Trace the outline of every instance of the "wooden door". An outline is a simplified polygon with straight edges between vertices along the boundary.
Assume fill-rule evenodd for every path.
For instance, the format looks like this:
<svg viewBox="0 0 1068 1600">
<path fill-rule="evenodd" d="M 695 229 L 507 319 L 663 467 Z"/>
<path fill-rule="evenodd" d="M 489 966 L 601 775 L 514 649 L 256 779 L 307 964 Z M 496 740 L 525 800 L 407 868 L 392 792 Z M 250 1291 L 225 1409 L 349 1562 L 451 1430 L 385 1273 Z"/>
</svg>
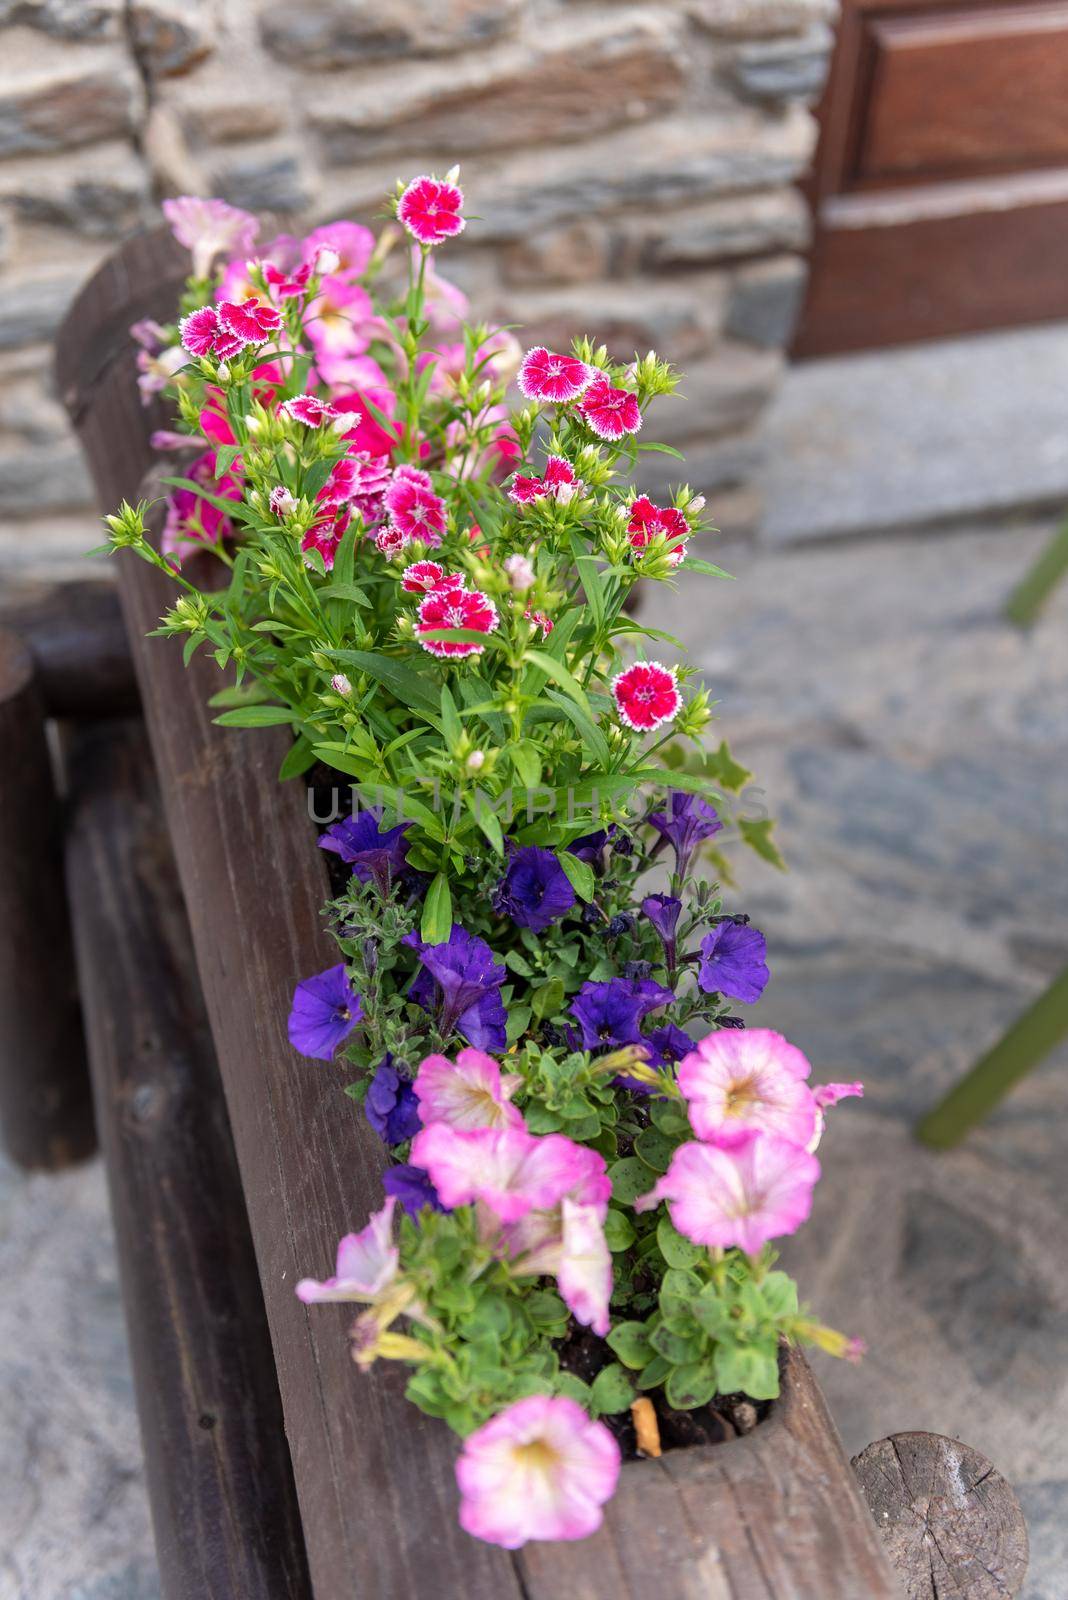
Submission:
<svg viewBox="0 0 1068 1600">
<path fill-rule="evenodd" d="M 815 219 L 811 279 L 794 346 L 799 357 L 874 347 L 1068 316 L 1068 0 L 970 0 L 844 0 L 832 70 L 820 113 L 821 135 L 810 192 Z"/>
</svg>

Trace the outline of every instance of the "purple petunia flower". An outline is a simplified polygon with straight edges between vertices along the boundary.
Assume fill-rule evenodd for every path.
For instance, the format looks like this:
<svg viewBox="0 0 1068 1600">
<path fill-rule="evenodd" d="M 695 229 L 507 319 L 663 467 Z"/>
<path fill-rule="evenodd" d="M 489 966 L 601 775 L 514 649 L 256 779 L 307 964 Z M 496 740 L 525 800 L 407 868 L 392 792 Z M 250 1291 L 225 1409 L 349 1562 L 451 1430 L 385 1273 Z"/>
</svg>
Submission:
<svg viewBox="0 0 1068 1600">
<path fill-rule="evenodd" d="M 382 815 L 381 811 L 366 810 L 353 817 L 344 818 L 325 830 L 319 840 L 320 848 L 335 853 L 345 862 L 352 866 L 353 874 L 362 884 L 373 880 L 383 897 L 389 893 L 391 878 L 399 876 L 405 869 L 408 844 L 403 834 L 413 825 L 410 821 L 403 821 L 393 828 L 382 830 L 380 824 Z"/>
<path fill-rule="evenodd" d="M 470 1044 L 489 1053 L 504 1051 L 507 1047 L 506 1014 L 499 992 L 507 973 L 485 941 L 454 923 L 448 941 L 434 945 L 423 944 L 414 933 L 404 940 L 415 948 L 423 967 L 410 987 L 409 996 L 427 1012 L 437 1009 L 437 1025 L 443 1041 L 447 1042 L 454 1030 L 460 1032 Z"/>
<path fill-rule="evenodd" d="M 650 1064 L 660 1068 L 680 1061 L 696 1047 L 696 1042 L 683 1030 L 673 1023 L 668 1022 L 646 1036 L 646 1043 L 650 1050 Z"/>
<path fill-rule="evenodd" d="M 566 847 L 569 853 L 596 869 L 603 869 L 605 850 L 617 830 L 616 825 L 612 824 L 609 829 L 595 831 L 574 840 Z"/>
<path fill-rule="evenodd" d="M 652 924 L 663 943 L 666 963 L 669 972 L 674 970 L 676 963 L 676 927 L 682 908 L 682 901 L 670 895 L 656 894 L 645 897 L 641 903 L 641 910 Z"/>
<path fill-rule="evenodd" d="M 388 1053 L 375 1072 L 364 1103 L 368 1121 L 373 1129 L 385 1143 L 392 1146 L 400 1144 L 413 1137 L 422 1125 L 418 1104 L 411 1081 L 400 1074 L 392 1065 L 392 1057 Z"/>
<path fill-rule="evenodd" d="M 624 1045 L 644 1042 L 639 1025 L 647 1013 L 674 1000 L 673 992 L 650 980 L 631 980 L 614 978 L 603 982 L 585 982 L 568 1009 L 579 1023 L 583 1049 L 600 1051 Z"/>
<path fill-rule="evenodd" d="M 288 1021 L 288 1036 L 291 1044 L 305 1056 L 322 1060 L 331 1060 L 339 1046 L 357 1026 L 363 1015 L 361 1000 L 349 982 L 345 964 L 341 963 L 299 983 L 296 988 Z"/>
<path fill-rule="evenodd" d="M 447 1209 L 441 1202 L 437 1192 L 427 1172 L 411 1164 L 397 1164 L 388 1167 L 383 1175 L 383 1185 L 387 1194 L 397 1200 L 407 1214 L 414 1218 L 427 1206 L 436 1211 L 443 1211 Z"/>
<path fill-rule="evenodd" d="M 530 928 L 533 932 L 542 932 L 565 915 L 575 904 L 575 891 L 553 851 L 535 846 L 511 847 L 507 871 L 499 883 L 494 898 L 495 909 L 513 919 L 517 926 Z"/>
<path fill-rule="evenodd" d="M 649 821 L 658 831 L 663 839 L 671 843 L 676 855 L 676 870 L 680 879 L 685 877 L 698 844 L 721 830 L 723 825 L 713 807 L 698 797 L 679 791 L 671 791 L 669 798 L 668 810 L 650 815 Z"/>
<path fill-rule="evenodd" d="M 698 982 L 704 992 L 717 992 L 741 1002 L 752 1003 L 759 999 L 771 976 L 766 961 L 766 943 L 764 935 L 755 928 L 728 919 L 717 924 L 702 940 Z"/>
</svg>

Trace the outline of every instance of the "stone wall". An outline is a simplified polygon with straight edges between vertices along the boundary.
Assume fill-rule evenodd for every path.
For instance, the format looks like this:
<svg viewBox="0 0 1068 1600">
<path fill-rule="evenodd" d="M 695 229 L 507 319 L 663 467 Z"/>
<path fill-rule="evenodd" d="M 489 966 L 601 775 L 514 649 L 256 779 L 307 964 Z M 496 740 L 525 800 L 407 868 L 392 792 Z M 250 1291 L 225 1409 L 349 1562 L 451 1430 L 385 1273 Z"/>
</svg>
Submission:
<svg viewBox="0 0 1068 1600">
<path fill-rule="evenodd" d="M 460 162 L 470 210 L 485 218 L 448 252 L 448 272 L 474 295 L 480 312 L 526 323 L 538 339 L 558 342 L 587 329 L 623 356 L 652 347 L 686 368 L 685 398 L 664 407 L 661 435 L 688 449 L 691 479 L 714 497 L 725 529 L 753 526 L 762 411 L 775 386 L 803 279 L 806 210 L 792 183 L 805 168 L 815 134 L 809 107 L 825 75 L 833 0 L 606 0 L 147 0 L 0 0 L 0 564 L 72 563 L 90 533 L 90 486 L 51 389 L 49 342 L 75 290 L 120 236 L 155 219 L 158 197 L 183 190 L 218 194 L 289 226 L 348 215 L 371 221 L 397 176 Z"/>
</svg>

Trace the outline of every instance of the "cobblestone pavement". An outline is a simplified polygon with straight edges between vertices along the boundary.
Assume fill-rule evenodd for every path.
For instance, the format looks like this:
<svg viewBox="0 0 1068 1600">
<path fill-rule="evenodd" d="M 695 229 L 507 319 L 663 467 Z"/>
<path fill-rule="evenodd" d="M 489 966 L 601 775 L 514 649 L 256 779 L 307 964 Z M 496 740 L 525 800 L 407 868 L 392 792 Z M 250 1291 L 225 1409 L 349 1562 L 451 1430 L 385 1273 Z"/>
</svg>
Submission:
<svg viewBox="0 0 1068 1600">
<path fill-rule="evenodd" d="M 850 1451 L 890 1432 L 916 1427 L 958 1435 L 990 1456 L 1018 1488 L 1031 1524 L 1034 1557 L 1025 1600 L 1064 1600 L 1068 1592 L 1068 1268 L 1063 1253 L 1068 1051 L 1033 1075 L 958 1153 L 934 1156 L 911 1141 L 909 1128 L 1068 958 L 1068 588 L 1034 632 L 1021 636 L 999 620 L 999 604 L 1048 531 L 1020 528 L 779 551 L 736 547 L 718 553 L 738 582 L 689 579 L 681 595 L 650 598 L 646 618 L 683 636 L 722 704 L 722 729 L 763 788 L 791 868 L 784 876 L 738 855 L 745 904 L 768 935 L 774 979 L 752 1020 L 782 1028 L 812 1057 L 818 1078 L 864 1077 L 868 1097 L 838 1108 L 822 1152 L 826 1174 L 811 1224 L 786 1254 L 819 1312 L 870 1343 L 862 1368 L 819 1361 L 820 1376 Z M 96 1163 L 56 1179 L 26 1179 L 0 1168 L 0 1261 L 8 1291 L 0 1305 L 0 1459 L 12 1466 L 0 1484 L 0 1595 L 9 1600 L 153 1600 L 158 1597 L 102 1175 Z"/>
</svg>

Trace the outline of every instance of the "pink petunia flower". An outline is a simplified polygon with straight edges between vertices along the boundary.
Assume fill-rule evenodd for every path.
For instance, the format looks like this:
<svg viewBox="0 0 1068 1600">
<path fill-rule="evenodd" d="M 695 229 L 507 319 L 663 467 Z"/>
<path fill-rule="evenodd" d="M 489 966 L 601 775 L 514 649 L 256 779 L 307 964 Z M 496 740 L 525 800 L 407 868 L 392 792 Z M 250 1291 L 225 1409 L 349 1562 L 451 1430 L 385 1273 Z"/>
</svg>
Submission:
<svg viewBox="0 0 1068 1600">
<path fill-rule="evenodd" d="M 305 293 L 311 274 L 311 267 L 306 264 L 292 270 L 284 270 L 268 260 L 260 264 L 263 276 L 269 288 L 277 299 L 298 298 Z"/>
<path fill-rule="evenodd" d="M 175 488 L 170 491 L 166 518 L 161 536 L 161 553 L 177 563 L 199 546 L 231 538 L 235 532 L 232 522 L 216 505 L 189 489 Z M 216 452 L 210 449 L 195 460 L 184 475 L 216 496 L 237 502 L 243 498 L 243 485 L 236 473 L 236 462 L 222 478 L 216 478 Z"/>
<path fill-rule="evenodd" d="M 582 494 L 585 486 L 577 476 L 571 464 L 563 457 L 552 455 L 547 458 L 545 471 L 542 477 L 526 477 L 516 474 L 509 492 L 509 497 L 514 503 L 522 505 L 543 498 L 551 498 L 566 505 L 577 495 Z"/>
<path fill-rule="evenodd" d="M 301 250 L 303 262 L 314 267 L 322 250 L 334 250 L 338 260 L 331 275 L 348 281 L 361 277 L 369 264 L 375 243 L 374 236 L 368 228 L 353 222 L 341 220 L 313 229 L 302 241 Z"/>
<path fill-rule="evenodd" d="M 460 574 L 447 574 L 441 566 L 431 560 L 421 560 L 410 565 L 403 571 L 401 583 L 402 590 L 408 593 L 428 593 L 438 590 L 451 590 L 465 588 L 465 578 Z"/>
<path fill-rule="evenodd" d="M 637 396 L 628 390 L 613 387 L 608 379 L 602 375 L 595 378 L 577 408 L 588 426 L 598 437 L 611 442 L 617 441 L 625 434 L 633 434 L 640 430 L 643 420 Z"/>
<path fill-rule="evenodd" d="M 815 1086 L 812 1092 L 817 1107 L 815 1129 L 805 1148 L 811 1153 L 816 1150 L 822 1138 L 826 1123 L 825 1113 L 826 1109 L 838 1103 L 841 1099 L 849 1097 L 863 1097 L 864 1087 L 860 1081 L 849 1083 L 837 1083 Z"/>
<path fill-rule="evenodd" d="M 604 1231 L 610 1182 L 601 1161 L 599 1172 L 594 1170 L 551 1212 L 536 1211 L 502 1229 L 502 1242 L 518 1275 L 554 1275 L 560 1294 L 576 1319 L 603 1338 L 610 1328 L 610 1301 L 613 1288 L 613 1266 Z"/>
<path fill-rule="evenodd" d="M 214 355 L 221 360 L 228 360 L 242 349 L 247 341 L 241 336 L 223 326 L 216 308 L 212 306 L 203 306 L 180 320 L 179 326 L 181 343 L 185 350 L 194 356 Z"/>
<path fill-rule="evenodd" d="M 178 243 L 191 251 L 193 259 L 193 277 L 207 279 L 214 259 L 220 255 L 248 255 L 259 228 L 259 222 L 254 216 L 217 198 L 208 199 L 192 196 L 180 196 L 162 201 L 162 210 Z"/>
<path fill-rule="evenodd" d="M 595 376 L 595 370 L 574 356 L 556 354 L 543 347 L 533 347 L 523 358 L 517 377 L 518 386 L 527 399 L 562 404 L 576 399 L 588 389 Z"/>
<path fill-rule="evenodd" d="M 443 1055 L 429 1055 L 421 1064 L 413 1085 L 424 1127 L 440 1121 L 455 1129 L 476 1129 L 524 1125 L 521 1112 L 511 1104 L 511 1097 L 523 1081 L 515 1074 L 502 1075 L 499 1064 L 483 1051 L 469 1047 L 459 1051 L 455 1064 Z"/>
<path fill-rule="evenodd" d="M 672 566 L 678 565 L 685 557 L 685 543 L 691 531 L 688 521 L 678 509 L 672 507 L 660 508 L 647 495 L 641 495 L 631 505 L 627 531 L 631 548 L 640 551 L 644 550 L 657 535 L 663 534 L 671 541 L 666 558 Z"/>
<path fill-rule="evenodd" d="M 154 396 L 164 390 L 173 380 L 176 374 L 187 363 L 187 352 L 179 345 L 163 349 L 155 353 L 143 347 L 137 351 L 136 362 L 138 373 L 137 382 L 143 405 L 149 404 Z"/>
<path fill-rule="evenodd" d="M 335 1275 L 323 1281 L 304 1279 L 299 1281 L 295 1291 L 299 1299 L 306 1304 L 335 1301 L 372 1300 L 379 1296 L 395 1277 L 399 1267 L 399 1249 L 392 1241 L 392 1224 L 396 1201 L 391 1195 L 380 1211 L 372 1215 L 368 1224 L 360 1233 L 347 1235 L 340 1240 L 337 1251 Z"/>
<path fill-rule="evenodd" d="M 425 634 L 443 630 L 462 629 L 488 635 L 497 630 L 499 619 L 495 605 L 483 592 L 463 589 L 441 589 L 428 594 L 420 604 L 415 634 L 425 650 L 441 658 L 459 658 L 482 654 L 483 647 L 471 641 L 456 640 L 448 641 L 426 639 Z"/>
<path fill-rule="evenodd" d="M 292 418 L 310 428 L 316 429 L 339 420 L 343 414 L 336 407 L 312 394 L 304 394 L 282 402 L 280 408 Z"/>
<path fill-rule="evenodd" d="M 676 672 L 655 661 L 636 663 L 618 674 L 612 681 L 611 688 L 620 720 L 634 731 L 647 732 L 674 720 L 682 706 L 682 698 L 678 689 Z"/>
<path fill-rule="evenodd" d="M 814 1132 L 817 1120 L 817 1101 L 805 1081 L 812 1069 L 804 1054 L 778 1033 L 764 1027 L 741 1030 L 723 1029 L 710 1033 L 678 1064 L 677 1082 L 688 1103 L 690 1121 L 699 1139 L 720 1144 L 734 1143 L 754 1131 L 778 1135 L 806 1147 Z"/>
<path fill-rule="evenodd" d="M 402 469 L 396 469 L 393 481 L 384 496 L 384 504 L 391 521 L 408 539 L 418 539 L 431 548 L 439 545 L 446 528 L 447 516 L 445 503 L 424 480 L 428 475 L 413 467 L 401 475 Z"/>
<path fill-rule="evenodd" d="M 501 1223 L 516 1222 L 531 1211 L 549 1211 L 567 1195 L 587 1180 L 590 1156 L 598 1155 L 560 1134 L 533 1136 L 520 1126 L 460 1130 L 437 1121 L 418 1132 L 411 1146 L 411 1163 L 427 1171 L 445 1206 L 450 1207 L 481 1201 Z"/>
<path fill-rule="evenodd" d="M 329 358 L 334 361 L 363 354 L 369 342 L 369 326 L 374 318 L 373 304 L 367 291 L 361 286 L 337 277 L 325 277 L 321 280 L 319 292 L 308 308 L 305 325 L 307 336 L 316 352 L 317 359 Z"/>
<path fill-rule="evenodd" d="M 400 197 L 397 213 L 398 219 L 415 239 L 425 246 L 434 246 L 462 232 L 467 223 L 462 215 L 463 193 L 455 183 L 435 179 L 422 174 L 411 182 Z"/>
<path fill-rule="evenodd" d="M 255 297 L 240 301 L 221 301 L 216 308 L 221 327 L 241 340 L 243 344 L 263 343 L 283 326 L 281 316 L 277 309 Z"/>
<path fill-rule="evenodd" d="M 817 1158 L 792 1141 L 770 1134 L 750 1132 L 736 1143 L 726 1147 L 690 1141 L 676 1149 L 667 1172 L 658 1181 L 653 1190 L 635 1202 L 635 1210 L 647 1211 L 666 1199 L 673 1224 L 679 1232 L 696 1243 L 710 1247 L 738 1247 L 752 1256 L 769 1240 L 794 1233 L 810 1214 L 814 1187 L 821 1173 Z"/>
<path fill-rule="evenodd" d="M 508 1549 L 518 1549 L 529 1540 L 576 1540 L 592 1534 L 602 1523 L 602 1508 L 615 1492 L 621 1461 L 619 1447 L 605 1424 L 591 1419 L 578 1403 L 565 1396 L 534 1395 L 515 1402 L 467 1437 L 455 1470 L 461 1496 L 459 1523 L 471 1535 Z"/>
</svg>

